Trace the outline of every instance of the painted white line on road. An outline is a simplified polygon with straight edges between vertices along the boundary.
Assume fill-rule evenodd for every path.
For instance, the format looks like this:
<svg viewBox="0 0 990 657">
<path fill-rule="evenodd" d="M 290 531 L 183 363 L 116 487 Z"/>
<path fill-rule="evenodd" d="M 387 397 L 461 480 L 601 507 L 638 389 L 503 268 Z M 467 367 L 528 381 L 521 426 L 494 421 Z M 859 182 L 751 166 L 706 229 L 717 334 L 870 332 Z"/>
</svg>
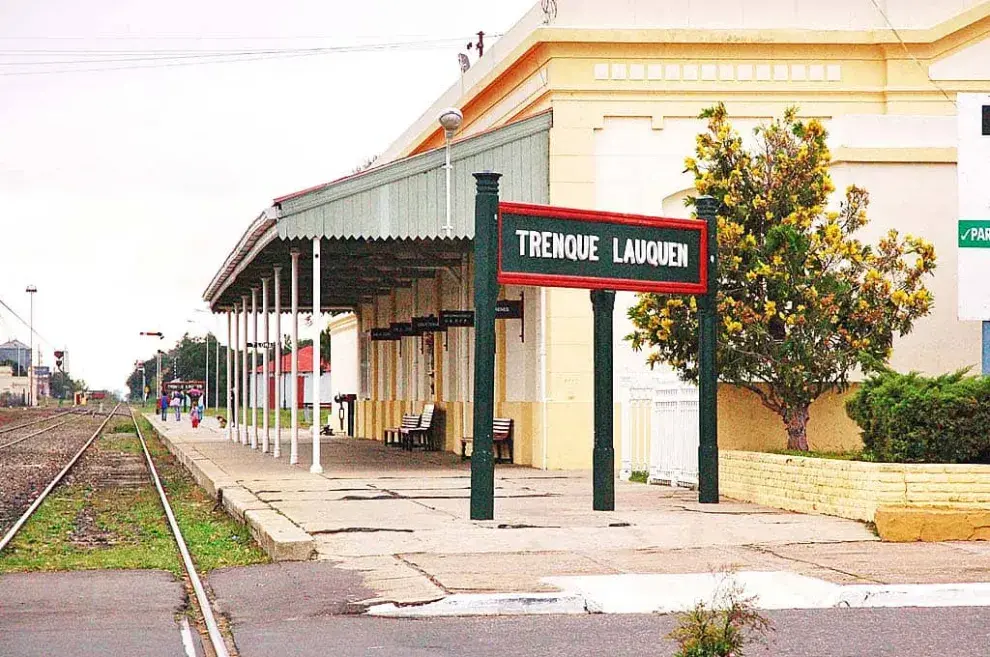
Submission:
<svg viewBox="0 0 990 657">
<path fill-rule="evenodd" d="M 742 597 L 753 598 L 756 606 L 762 609 L 819 609 L 839 607 L 921 607 L 990 606 L 990 583 L 894 585 L 841 585 L 789 572 L 741 571 L 728 575 L 719 573 L 673 574 L 638 574 L 548 577 L 540 581 L 561 588 L 561 593 L 454 594 L 434 602 L 416 606 L 378 605 L 370 608 L 367 613 L 374 616 L 407 617 L 599 613 L 613 614 L 652 613 L 674 613 L 689 610 L 699 602 L 711 603 L 723 596 L 730 584 L 738 588 Z"/>
<path fill-rule="evenodd" d="M 555 593 L 525 593 L 517 594 L 507 593 L 505 594 L 454 594 L 437 601 L 422 605 L 399 606 L 391 603 L 372 606 L 367 611 L 367 615 L 389 617 L 422 617 L 445 616 L 567 614 L 586 614 L 584 599 L 577 595 L 563 595 Z"/>
<path fill-rule="evenodd" d="M 197 657 L 191 629 L 187 617 L 182 617 L 180 624 L 180 632 L 185 653 L 187 657 Z"/>
<path fill-rule="evenodd" d="M 990 583 L 965 583 L 959 584 L 889 585 L 844 585 L 834 606 L 847 607 L 956 607 L 960 606 L 975 607 L 990 606 Z"/>
<path fill-rule="evenodd" d="M 727 575 L 720 573 L 700 573 L 696 574 L 631 574 L 596 576 L 568 576 L 544 578 L 543 582 L 558 587 L 566 594 L 575 594 L 585 599 L 588 610 L 595 613 L 672 613 L 692 608 L 698 601 L 710 602 L 726 589 Z M 764 609 L 801 609 L 831 606 L 830 602 L 838 597 L 839 585 L 789 572 L 763 572 L 741 571 L 732 574 L 731 578 L 742 591 L 744 596 L 755 598 L 756 605 Z"/>
</svg>

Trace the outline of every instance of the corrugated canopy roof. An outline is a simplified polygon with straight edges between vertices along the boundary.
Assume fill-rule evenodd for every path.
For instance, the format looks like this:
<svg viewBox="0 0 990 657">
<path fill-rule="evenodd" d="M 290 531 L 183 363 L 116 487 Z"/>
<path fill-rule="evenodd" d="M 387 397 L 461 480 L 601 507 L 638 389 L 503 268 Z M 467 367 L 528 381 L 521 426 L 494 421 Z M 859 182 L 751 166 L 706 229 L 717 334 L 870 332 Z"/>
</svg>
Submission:
<svg viewBox="0 0 990 657">
<path fill-rule="evenodd" d="M 503 200 L 546 204 L 549 200 L 549 133 L 553 116 L 547 112 L 452 144 L 452 237 L 441 235 L 445 215 L 444 148 L 409 157 L 328 184 L 279 198 L 249 226 L 204 293 L 204 299 L 215 309 L 227 309 L 260 286 L 262 276 L 271 277 L 274 265 L 284 266 L 282 304 L 287 309 L 289 298 L 288 272 L 293 248 L 301 252 L 300 290 L 307 290 L 312 282 L 311 239 L 325 238 L 322 265 L 322 304 L 325 309 L 349 307 L 398 287 L 408 286 L 416 278 L 432 276 L 437 269 L 455 265 L 469 249 L 474 230 L 475 171 L 493 170 L 502 173 L 500 195 Z"/>
<path fill-rule="evenodd" d="M 311 238 L 315 237 L 379 239 L 427 239 L 440 237 L 439 229 L 445 214 L 445 154 L 443 148 L 406 158 L 312 189 L 275 200 L 279 209 L 278 236 L 283 239 Z M 451 147 L 453 238 L 472 238 L 474 234 L 474 171 L 497 170 L 502 174 L 500 195 L 504 200 L 545 202 L 548 195 L 549 130 L 552 122 L 551 114 L 547 112 L 455 143 Z"/>
</svg>

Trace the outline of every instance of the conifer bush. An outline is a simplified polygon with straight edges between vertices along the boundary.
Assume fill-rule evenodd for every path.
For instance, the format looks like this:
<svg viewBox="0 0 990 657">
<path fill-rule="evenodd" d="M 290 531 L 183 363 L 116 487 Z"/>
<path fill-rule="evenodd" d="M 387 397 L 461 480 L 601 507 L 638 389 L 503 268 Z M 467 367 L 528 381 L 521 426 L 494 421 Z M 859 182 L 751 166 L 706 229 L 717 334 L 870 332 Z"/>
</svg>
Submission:
<svg viewBox="0 0 990 657">
<path fill-rule="evenodd" d="M 847 413 L 861 428 L 864 445 L 864 457 L 873 461 L 913 463 L 990 463 L 990 377 L 974 376 L 963 370 L 935 377 L 927 377 L 915 372 L 903 374 L 886 369 L 869 377 L 846 402 Z"/>
</svg>

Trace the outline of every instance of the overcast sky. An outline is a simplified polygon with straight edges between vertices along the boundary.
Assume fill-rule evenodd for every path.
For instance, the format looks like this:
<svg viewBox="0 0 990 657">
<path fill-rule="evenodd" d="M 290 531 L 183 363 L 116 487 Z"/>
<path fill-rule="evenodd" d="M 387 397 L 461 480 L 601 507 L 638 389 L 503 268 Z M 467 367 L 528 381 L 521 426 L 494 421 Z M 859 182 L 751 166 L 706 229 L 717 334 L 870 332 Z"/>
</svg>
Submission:
<svg viewBox="0 0 990 657">
<path fill-rule="evenodd" d="M 34 318 L 36 330 L 53 344 L 42 344 L 42 363 L 52 365 L 52 348 L 68 347 L 72 376 L 84 378 L 92 388 L 122 389 L 135 359 L 152 355 L 156 345 L 138 335 L 140 330 L 162 330 L 169 344 L 187 330 L 193 333 L 222 329 L 209 315 L 195 313 L 206 285 L 249 222 L 277 196 L 339 177 L 384 149 L 458 77 L 457 54 L 475 31 L 504 32 L 531 6 L 533 0 L 467 1 L 419 0 L 266 0 L 86 0 L 1 0 L 0 5 L 0 253 L 0 299 L 28 318 L 27 284 L 37 285 Z M 227 63 L 161 67 L 162 50 L 275 50 L 462 37 L 462 43 L 419 49 L 325 54 Z M 16 337 L 28 343 L 28 331 L 0 307 L 0 341 Z M 57 70 L 141 66 L 125 70 L 51 74 Z M 129 51 L 136 61 L 121 65 L 119 51 Z"/>
</svg>

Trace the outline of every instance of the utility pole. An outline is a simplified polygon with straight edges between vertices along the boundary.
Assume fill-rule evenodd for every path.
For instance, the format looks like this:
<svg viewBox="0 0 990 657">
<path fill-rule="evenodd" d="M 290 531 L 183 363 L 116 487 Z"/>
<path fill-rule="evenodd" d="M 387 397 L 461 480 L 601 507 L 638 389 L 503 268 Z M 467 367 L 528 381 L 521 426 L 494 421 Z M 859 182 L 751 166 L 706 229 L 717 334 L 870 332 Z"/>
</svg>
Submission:
<svg viewBox="0 0 990 657">
<path fill-rule="evenodd" d="M 34 389 L 34 363 L 33 340 L 34 335 L 33 324 L 33 298 L 37 291 L 36 285 L 28 285 L 25 290 L 29 295 L 30 303 L 29 340 L 30 344 L 29 353 L 28 382 L 28 399 L 27 403 L 28 407 L 33 407 L 36 402 L 36 392 Z"/>
</svg>

